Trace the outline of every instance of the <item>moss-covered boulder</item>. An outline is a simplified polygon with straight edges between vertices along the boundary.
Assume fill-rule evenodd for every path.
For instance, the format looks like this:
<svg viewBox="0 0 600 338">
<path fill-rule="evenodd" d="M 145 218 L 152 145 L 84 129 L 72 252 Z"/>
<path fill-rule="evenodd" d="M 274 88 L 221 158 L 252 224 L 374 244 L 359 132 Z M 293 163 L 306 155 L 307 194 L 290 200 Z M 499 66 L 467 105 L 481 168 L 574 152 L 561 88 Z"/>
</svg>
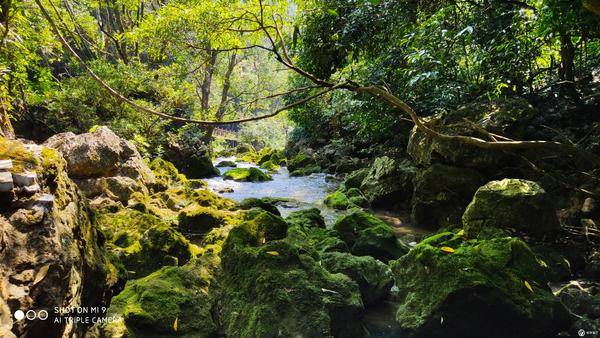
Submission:
<svg viewBox="0 0 600 338">
<path fill-rule="evenodd" d="M 319 209 L 315 208 L 311 208 L 307 209 L 294 211 L 290 213 L 286 220 L 291 226 L 299 226 L 310 227 L 325 228 L 325 222 L 323 218 Z"/>
<path fill-rule="evenodd" d="M 161 158 L 156 158 L 149 163 L 149 168 L 153 171 L 155 178 L 155 182 L 151 188 L 155 191 L 163 191 L 171 187 L 178 185 L 185 185 L 189 183 L 189 182 L 185 175 L 181 174 L 176 167 L 172 163 Z"/>
<path fill-rule="evenodd" d="M 478 241 L 464 241 L 460 234 L 443 233 L 425 240 L 400 259 L 390 263 L 399 292 L 399 305 L 396 316 L 398 323 L 406 330 L 418 337 L 463 336 L 510 337 L 553 337 L 559 332 L 569 328 L 570 320 L 569 314 L 558 299 L 554 297 L 545 280 L 543 268 L 524 242 L 509 237 Z"/>
<path fill-rule="evenodd" d="M 237 181 L 256 182 L 260 182 L 265 181 L 272 180 L 271 176 L 263 172 L 257 168 L 252 167 L 248 168 L 237 168 L 229 170 L 222 175 L 225 180 L 230 179 Z"/>
<path fill-rule="evenodd" d="M 345 193 L 351 205 L 354 205 L 362 207 L 367 207 L 369 206 L 369 202 L 362 192 L 358 189 L 356 188 L 352 188 L 350 189 L 345 191 Z"/>
<path fill-rule="evenodd" d="M 340 210 L 345 210 L 349 207 L 350 203 L 350 202 L 347 196 L 342 192 L 338 190 L 332 193 L 325 197 L 324 204 L 332 208 Z"/>
<path fill-rule="evenodd" d="M 415 225 L 431 229 L 437 229 L 443 227 L 460 226 L 462 215 L 477 189 L 484 183 L 483 179 L 479 173 L 471 169 L 455 167 L 439 164 L 435 164 L 425 169 L 419 170 L 414 180 L 414 187 L 411 211 L 411 217 Z"/>
<path fill-rule="evenodd" d="M 387 224 L 378 218 L 360 210 L 355 209 L 338 219 L 334 225 L 334 229 L 338 232 L 339 236 L 348 246 L 352 254 L 359 256 L 367 255 L 386 262 L 393 259 L 396 259 L 405 254 L 407 250 L 396 237 L 392 228 Z"/>
<path fill-rule="evenodd" d="M 363 180 L 359 189 L 363 192 L 370 204 L 376 207 L 390 207 L 410 201 L 413 189 L 412 180 L 417 170 L 407 161 L 398 161 L 385 156 L 375 159 L 368 174 Z"/>
<path fill-rule="evenodd" d="M 237 164 L 233 161 L 221 161 L 215 166 L 218 167 L 237 167 Z"/>
<path fill-rule="evenodd" d="M 559 224 L 553 202 L 549 195 L 536 182 L 519 179 L 506 179 L 497 181 L 492 181 L 479 188 L 467 208 L 462 218 L 465 229 L 471 237 L 477 236 L 483 228 L 492 227 L 503 229 L 511 229 L 537 236 L 552 235 L 558 230 Z"/>
<path fill-rule="evenodd" d="M 279 171 L 280 167 L 279 165 L 270 160 L 268 160 L 260 164 L 260 168 L 267 170 L 268 172 L 272 172 L 276 173 Z"/>
<path fill-rule="evenodd" d="M 249 152 L 255 152 L 255 148 L 251 144 L 243 143 L 241 144 L 239 144 L 235 149 L 235 153 L 237 154 L 241 154 Z"/>
<path fill-rule="evenodd" d="M 355 256 L 348 253 L 338 252 L 328 252 L 321 255 L 321 265 L 330 272 L 335 273 L 343 273 L 349 277 L 358 284 L 364 305 L 371 305 L 387 298 L 394 283 L 394 279 L 388 266 L 372 257 L 368 256 Z"/>
<path fill-rule="evenodd" d="M 312 174 L 321 172 L 323 170 L 322 169 L 319 165 L 315 164 L 311 164 L 307 166 L 299 168 L 292 171 L 291 170 L 290 176 L 295 177 L 303 176 L 307 176 Z"/>
<path fill-rule="evenodd" d="M 256 218 L 232 229 L 223 247 L 222 256 L 222 265 L 223 271 L 221 281 L 223 290 L 222 305 L 222 320 L 224 332 L 227 336 L 244 337 L 307 337 L 354 336 L 359 333 L 360 328 L 355 324 L 363 311 L 363 306 L 357 284 L 342 274 L 331 274 L 318 263 L 318 257 L 281 236 L 264 236 L 268 234 L 259 229 L 272 227 L 266 218 L 259 222 L 262 226 L 256 226 Z M 268 217 L 277 217 L 264 211 Z"/>
<path fill-rule="evenodd" d="M 189 241 L 171 226 L 156 216 L 128 208 L 125 208 L 116 213 L 101 214 L 98 218 L 99 225 L 106 237 L 109 249 L 115 256 L 119 258 L 127 270 L 133 273 L 138 277 L 146 275 L 156 270 L 162 266 L 166 256 L 175 257 L 180 265 L 186 263 L 192 256 Z"/>
<path fill-rule="evenodd" d="M 313 156 L 306 152 L 302 151 L 298 153 L 293 157 L 293 158 L 288 161 L 288 170 L 291 172 L 296 171 L 296 170 L 310 166 L 315 166 L 316 162 Z"/>
<path fill-rule="evenodd" d="M 210 207 L 201 206 L 196 203 L 194 203 L 181 210 L 178 216 L 178 230 L 185 234 L 194 234 L 194 235 L 207 233 L 209 231 L 213 228 L 223 226 L 225 222 L 230 216 L 227 211 L 223 211 Z"/>
<path fill-rule="evenodd" d="M 275 205 L 279 202 L 277 199 L 269 198 L 245 198 L 240 203 L 240 208 L 244 210 L 248 210 L 254 208 L 260 208 L 273 214 L 279 216 L 281 215 L 279 211 Z"/>
<path fill-rule="evenodd" d="M 103 325 L 101 329 L 105 337 L 155 337 L 159 336 L 168 337 L 176 336 L 189 337 L 215 337 L 218 332 L 218 327 L 213 318 L 213 300 L 209 294 L 208 290 L 212 282 L 212 267 L 202 262 L 192 263 L 182 267 L 165 267 L 143 278 L 128 282 L 124 290 L 113 298 L 107 315 L 115 319 Z"/>
<path fill-rule="evenodd" d="M 219 172 L 213 165 L 210 153 L 207 149 L 201 149 L 184 145 L 176 141 L 171 140 L 165 150 L 164 157 L 167 160 L 171 162 L 188 178 L 197 179 L 218 176 Z"/>
<path fill-rule="evenodd" d="M 370 168 L 361 168 L 350 173 L 345 176 L 343 181 L 340 186 L 343 190 L 347 190 L 353 188 L 360 188 L 361 185 L 364 179 L 366 178 L 370 171 Z"/>
</svg>

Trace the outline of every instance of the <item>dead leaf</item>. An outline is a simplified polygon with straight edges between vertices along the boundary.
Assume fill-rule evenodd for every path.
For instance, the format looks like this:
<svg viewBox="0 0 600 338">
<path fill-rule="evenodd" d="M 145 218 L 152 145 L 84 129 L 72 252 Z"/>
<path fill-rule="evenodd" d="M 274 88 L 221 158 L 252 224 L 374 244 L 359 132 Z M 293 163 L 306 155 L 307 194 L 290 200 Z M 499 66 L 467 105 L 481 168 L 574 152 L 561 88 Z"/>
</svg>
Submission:
<svg viewBox="0 0 600 338">
<path fill-rule="evenodd" d="M 46 264 L 39 269 L 35 276 L 33 283 L 34 286 L 45 278 L 48 272 L 50 265 L 51 264 Z"/>
<path fill-rule="evenodd" d="M 268 254 L 274 256 L 279 256 L 279 253 L 276 251 L 267 251 L 269 252 L 265 252 Z"/>
<path fill-rule="evenodd" d="M 441 247 L 440 250 L 446 253 L 454 253 L 455 251 L 454 249 L 450 247 L 444 246 L 445 247 Z"/>
<path fill-rule="evenodd" d="M 177 332 L 178 330 L 178 318 L 177 316 L 173 324 L 173 328 L 174 332 Z"/>
<path fill-rule="evenodd" d="M 524 283 L 525 287 L 533 293 L 534 292 L 529 282 L 528 281 L 524 281 Z"/>
</svg>

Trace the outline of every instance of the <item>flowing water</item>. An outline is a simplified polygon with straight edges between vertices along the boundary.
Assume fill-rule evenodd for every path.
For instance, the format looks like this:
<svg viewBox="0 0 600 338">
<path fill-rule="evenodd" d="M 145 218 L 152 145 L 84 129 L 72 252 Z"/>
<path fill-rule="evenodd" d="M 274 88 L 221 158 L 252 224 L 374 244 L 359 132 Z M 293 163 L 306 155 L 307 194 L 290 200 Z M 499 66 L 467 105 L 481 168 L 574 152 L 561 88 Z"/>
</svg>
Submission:
<svg viewBox="0 0 600 338">
<path fill-rule="evenodd" d="M 335 219 L 342 213 L 328 208 L 324 205 L 323 201 L 329 193 L 336 189 L 338 183 L 333 176 L 322 173 L 313 174 L 308 176 L 298 177 L 291 177 L 286 167 L 281 167 L 277 173 L 271 174 L 273 180 L 264 182 L 238 182 L 231 180 L 225 180 L 221 177 L 216 177 L 204 180 L 207 182 L 210 189 L 216 192 L 223 191 L 219 194 L 237 201 L 247 198 L 255 198 L 268 197 L 288 199 L 288 202 L 281 203 L 277 206 L 284 218 L 292 211 L 315 207 L 321 210 L 322 215 L 325 219 L 327 224 L 332 224 Z M 215 160 L 215 164 L 221 161 L 234 161 L 236 158 L 224 157 L 220 157 Z M 237 162 L 237 167 L 257 167 L 256 165 L 249 163 Z M 221 167 L 217 169 L 222 173 L 233 168 L 229 167 Z M 233 189 L 233 192 L 223 192 L 228 188 Z"/>
</svg>

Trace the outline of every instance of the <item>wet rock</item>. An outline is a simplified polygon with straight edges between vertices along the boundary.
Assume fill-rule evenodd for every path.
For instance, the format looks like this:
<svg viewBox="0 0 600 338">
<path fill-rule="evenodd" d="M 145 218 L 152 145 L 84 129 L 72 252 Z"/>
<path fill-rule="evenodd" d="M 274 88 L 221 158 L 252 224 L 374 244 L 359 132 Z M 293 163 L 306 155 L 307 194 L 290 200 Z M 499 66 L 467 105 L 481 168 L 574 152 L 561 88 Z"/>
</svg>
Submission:
<svg viewBox="0 0 600 338">
<path fill-rule="evenodd" d="M 462 215 L 477 189 L 484 183 L 482 176 L 477 172 L 471 169 L 448 166 L 446 165 L 435 164 L 427 168 L 419 170 L 414 180 L 414 187 L 411 211 L 411 217 L 415 225 L 427 228 L 434 229 L 451 226 L 460 226 Z"/>
<path fill-rule="evenodd" d="M 465 241 L 460 234 L 442 233 L 425 240 L 400 259 L 390 263 L 398 289 L 399 303 L 396 319 L 403 328 L 418 337 L 461 336 L 472 336 L 474 332 L 485 332 L 486 337 L 551 337 L 570 327 L 571 319 L 568 312 L 547 286 L 543 269 L 525 243 L 515 238 L 498 238 L 480 241 Z"/>
<path fill-rule="evenodd" d="M 385 299 L 389 296 L 391 288 L 394 282 L 390 269 L 387 265 L 369 256 L 355 256 L 348 253 L 336 252 L 329 252 L 321 255 L 321 263 L 330 273 L 343 273 L 349 277 L 358 284 L 363 302 L 366 306 L 374 304 Z"/>
<path fill-rule="evenodd" d="M 468 235 L 475 238 L 484 227 L 492 227 L 502 229 L 513 229 L 536 236 L 552 235 L 558 230 L 559 226 L 555 208 L 549 195 L 535 182 L 519 179 L 506 179 L 498 181 L 492 181 L 479 188 L 467 208 L 462 218 L 463 224 Z"/>
<path fill-rule="evenodd" d="M 332 208 L 340 210 L 345 210 L 349 207 L 350 203 L 349 199 L 348 198 L 343 192 L 339 191 L 335 191 L 327 196 L 326 197 L 324 201 L 325 205 Z"/>
<path fill-rule="evenodd" d="M 279 165 L 270 160 L 263 162 L 260 166 L 260 168 L 267 170 L 269 172 L 277 173 L 278 172 L 280 168 Z"/>
<path fill-rule="evenodd" d="M 325 222 L 323 218 L 319 209 L 315 208 L 311 208 L 302 210 L 294 211 L 290 213 L 286 220 L 291 226 L 301 226 L 310 228 L 312 227 L 321 228 L 325 228 Z"/>
<path fill-rule="evenodd" d="M 206 207 L 193 203 L 186 207 L 179 213 L 178 220 L 178 230 L 185 234 L 202 234 L 207 232 L 216 227 L 220 227 L 224 224 L 227 217 L 226 213 L 210 207 Z"/>
<path fill-rule="evenodd" d="M 275 200 L 271 198 L 245 198 L 240 203 L 240 208 L 244 210 L 248 210 L 254 208 L 260 208 L 273 214 L 278 216 L 282 216 L 276 206 L 279 201 Z"/>
<path fill-rule="evenodd" d="M 392 207 L 410 201 L 413 189 L 413 185 L 412 180 L 417 170 L 407 161 L 398 161 L 384 156 L 375 159 L 368 174 L 361 183 L 360 189 L 364 194 L 371 205 L 375 207 Z"/>
<path fill-rule="evenodd" d="M 341 185 L 340 186 L 343 190 L 347 190 L 353 188 L 360 188 L 363 181 L 366 178 L 370 171 L 370 168 L 361 168 L 363 169 L 356 170 L 346 175 Z"/>
<path fill-rule="evenodd" d="M 237 181 L 256 182 L 260 182 L 264 181 L 273 180 L 269 174 L 264 173 L 259 169 L 252 167 L 248 168 L 237 168 L 229 170 L 222 174 L 225 180 L 230 179 Z"/>
<path fill-rule="evenodd" d="M 218 190 L 217 192 L 221 194 L 226 193 L 233 193 L 234 191 L 235 190 L 231 187 L 225 187 L 223 188 Z"/>
<path fill-rule="evenodd" d="M 339 236 L 348 246 L 352 254 L 359 256 L 366 255 L 371 256 L 380 260 L 386 262 L 392 259 L 396 259 L 406 253 L 406 249 L 404 248 L 396 237 L 391 227 L 381 220 L 363 211 L 354 209 L 349 213 L 339 218 L 334 225 L 334 229 L 338 232 Z"/>
</svg>

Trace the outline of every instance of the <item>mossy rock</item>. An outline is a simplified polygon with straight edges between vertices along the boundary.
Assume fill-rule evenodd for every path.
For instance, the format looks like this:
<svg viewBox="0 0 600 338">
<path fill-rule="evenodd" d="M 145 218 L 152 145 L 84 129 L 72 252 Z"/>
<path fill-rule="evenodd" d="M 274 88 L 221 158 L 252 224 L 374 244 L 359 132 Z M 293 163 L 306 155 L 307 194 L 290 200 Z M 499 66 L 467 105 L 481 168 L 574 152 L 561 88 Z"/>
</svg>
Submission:
<svg viewBox="0 0 600 338">
<path fill-rule="evenodd" d="M 359 206 L 362 207 L 367 207 L 369 206 L 369 202 L 367 199 L 359 189 L 355 188 L 350 188 L 350 189 L 345 192 L 345 193 L 348 198 L 349 202 L 353 205 Z"/>
<path fill-rule="evenodd" d="M 370 171 L 370 168 L 361 168 L 350 173 L 346 175 L 343 181 L 340 186 L 342 190 L 348 190 L 352 188 L 360 188 L 361 185 L 364 179 L 366 178 Z"/>
<path fill-rule="evenodd" d="M 348 253 L 338 252 L 328 252 L 321 255 L 321 265 L 330 272 L 335 273 L 343 273 L 349 277 L 358 284 L 364 304 L 369 305 L 375 304 L 389 297 L 391 288 L 395 282 L 388 266 L 372 257 L 368 256 L 355 256 Z"/>
<path fill-rule="evenodd" d="M 102 330 L 106 337 L 145 337 L 168 336 L 197 337 L 216 337 L 219 329 L 213 319 L 213 301 L 207 292 L 211 282 L 209 269 L 200 263 L 196 263 L 180 267 L 165 267 L 143 278 L 128 282 L 124 290 L 112 299 L 107 315 L 118 319 L 103 325 Z M 173 328 L 177 321 L 177 330 Z"/>
<path fill-rule="evenodd" d="M 176 185 L 184 185 L 188 183 L 188 180 L 185 175 L 181 174 L 178 170 L 174 165 L 174 164 L 161 158 L 156 158 L 148 163 L 149 167 L 153 172 L 155 177 L 155 182 L 152 186 L 153 190 L 158 191 L 163 191 L 167 189 Z"/>
<path fill-rule="evenodd" d="M 116 213 L 102 214 L 98 216 L 98 223 L 106 238 L 109 250 L 120 259 L 127 270 L 135 273 L 136 277 L 144 276 L 161 267 L 163 257 L 172 256 L 178 259 L 179 264 L 183 264 L 191 258 L 190 243 L 169 224 L 157 217 L 150 214 L 127 208 L 125 208 Z"/>
<path fill-rule="evenodd" d="M 267 170 L 268 172 L 272 172 L 274 173 L 278 172 L 280 168 L 279 165 L 270 160 L 263 162 L 260 166 L 260 168 Z"/>
<path fill-rule="evenodd" d="M 303 176 L 307 176 L 312 174 L 314 173 L 318 173 L 322 171 L 322 169 L 319 165 L 315 164 L 312 164 L 305 167 L 300 168 L 293 171 L 291 171 L 290 176 L 295 177 Z"/>
<path fill-rule="evenodd" d="M 233 161 L 221 161 L 215 166 L 218 167 L 237 167 L 237 164 Z"/>
<path fill-rule="evenodd" d="M 363 180 L 361 184 L 360 189 L 371 205 L 377 207 L 393 207 L 410 201 L 412 195 L 413 187 L 412 181 L 416 172 L 416 168 L 407 160 L 400 161 L 384 156 L 375 159 L 368 174 Z"/>
<path fill-rule="evenodd" d="M 477 237 L 483 228 L 490 227 L 509 230 L 510 229 L 536 236 L 554 235 L 560 227 L 552 199 L 536 182 L 519 179 L 505 179 L 503 180 L 489 182 L 477 190 L 471 202 L 468 206 L 462 218 L 465 229 L 470 237 Z"/>
<path fill-rule="evenodd" d="M 235 153 L 237 154 L 241 154 L 249 152 L 255 152 L 255 148 L 250 144 L 244 143 L 243 144 L 239 144 L 235 149 Z"/>
<path fill-rule="evenodd" d="M 278 201 L 270 198 L 245 198 L 240 203 L 240 208 L 244 210 L 248 210 L 254 208 L 260 208 L 273 214 L 279 216 L 281 215 L 279 211 L 276 206 Z"/>
<path fill-rule="evenodd" d="M 229 170 L 222 175 L 225 180 L 230 179 L 237 181 L 256 182 L 260 182 L 272 180 L 271 175 L 264 173 L 259 169 L 252 167 L 248 168 L 237 168 Z"/>
<path fill-rule="evenodd" d="M 232 229 L 223 247 L 222 256 L 223 276 L 221 280 L 223 292 L 222 305 L 222 320 L 224 332 L 227 336 L 242 337 L 310 337 L 355 336 L 361 331 L 357 324 L 363 310 L 363 306 L 357 284 L 342 274 L 331 274 L 320 265 L 315 256 L 286 239 L 276 240 L 263 236 L 259 227 L 245 223 Z"/>
<path fill-rule="evenodd" d="M 301 151 L 288 161 L 288 170 L 291 172 L 297 171 L 296 170 L 311 166 L 314 167 L 316 166 L 316 161 L 313 156 L 305 152 Z"/>
<path fill-rule="evenodd" d="M 256 158 L 257 158 L 256 162 L 259 166 L 260 165 L 270 160 L 271 157 L 275 151 L 272 149 L 268 147 L 263 147 L 258 153 Z"/>
<path fill-rule="evenodd" d="M 244 153 L 240 154 L 236 157 L 236 161 L 239 162 L 256 163 L 258 159 L 258 155 L 257 153 L 253 151 L 251 151 Z"/>
<path fill-rule="evenodd" d="M 488 337 L 552 337 L 569 327 L 571 319 L 563 305 L 553 295 L 544 278 L 544 272 L 538 261 L 526 244 L 519 239 L 507 237 L 488 240 L 479 240 L 464 241 L 462 234 L 443 233 L 425 240 L 399 259 L 390 263 L 396 283 L 400 303 L 396 316 L 398 323 L 406 330 L 417 337 L 463 336 L 484 335 Z"/>
<path fill-rule="evenodd" d="M 348 198 L 343 192 L 339 191 L 336 191 L 331 194 L 330 194 L 325 198 L 324 203 L 329 207 L 340 210 L 345 210 L 349 207 L 351 203 Z"/>
<path fill-rule="evenodd" d="M 209 207 L 206 207 L 193 203 L 182 210 L 178 216 L 178 230 L 185 234 L 205 234 L 213 228 L 223 226 L 228 215 L 223 211 Z"/>
<path fill-rule="evenodd" d="M 334 229 L 338 232 L 339 236 L 350 248 L 350 252 L 355 255 L 361 256 L 366 255 L 371 256 L 385 262 L 398 258 L 406 253 L 406 249 L 399 241 L 396 237 L 392 228 L 387 224 L 381 220 L 361 210 L 355 209 L 337 220 L 334 225 Z"/>
<path fill-rule="evenodd" d="M 311 208 L 307 209 L 295 211 L 290 213 L 286 220 L 291 226 L 303 226 L 308 228 L 313 227 L 321 228 L 325 228 L 325 222 L 323 218 L 319 209 L 315 208 Z"/>
<path fill-rule="evenodd" d="M 484 183 L 483 178 L 477 171 L 466 168 L 462 168 L 438 164 L 435 164 L 425 169 L 419 170 L 414 179 L 414 190 L 411 205 L 411 217 L 415 225 L 430 229 L 438 229 L 444 227 L 461 226 L 461 218 L 475 191 Z"/>
<path fill-rule="evenodd" d="M 26 149 L 21 141 L 15 140 L 10 140 L 0 135 L 0 160 L 12 160 L 13 166 L 10 171 L 17 173 L 22 172 L 26 170 L 31 170 L 35 169 L 39 165 L 38 160 L 35 155 Z"/>
</svg>

